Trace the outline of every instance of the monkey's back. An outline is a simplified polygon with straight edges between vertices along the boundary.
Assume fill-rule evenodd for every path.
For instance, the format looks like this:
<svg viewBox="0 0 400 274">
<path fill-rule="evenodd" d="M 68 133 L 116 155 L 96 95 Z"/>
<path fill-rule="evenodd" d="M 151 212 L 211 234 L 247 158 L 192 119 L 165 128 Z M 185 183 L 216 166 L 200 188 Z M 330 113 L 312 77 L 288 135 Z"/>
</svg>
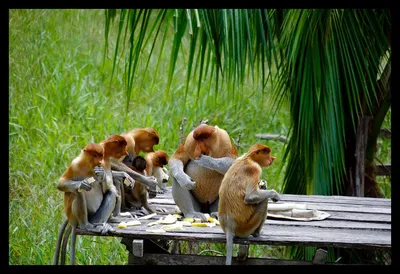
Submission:
<svg viewBox="0 0 400 274">
<path fill-rule="evenodd" d="M 224 176 L 217 172 L 213 170 L 199 166 L 194 161 L 189 161 L 185 167 L 185 173 L 189 175 L 196 183 L 195 189 L 191 191 L 197 200 L 202 203 L 212 203 L 217 199 L 220 185 Z"/>
<path fill-rule="evenodd" d="M 221 184 L 219 192 L 219 197 L 218 212 L 220 224 L 225 233 L 227 226 L 227 218 L 234 222 L 234 227 L 233 231 L 236 236 L 242 237 L 246 237 L 253 233 L 258 226 L 264 221 L 260 218 L 255 218 L 257 208 L 257 204 L 247 204 L 244 202 L 247 187 L 250 186 L 255 188 L 258 183 L 254 181 L 254 177 L 247 176 L 246 171 L 247 166 L 240 160 L 236 160 L 226 174 Z"/>
</svg>

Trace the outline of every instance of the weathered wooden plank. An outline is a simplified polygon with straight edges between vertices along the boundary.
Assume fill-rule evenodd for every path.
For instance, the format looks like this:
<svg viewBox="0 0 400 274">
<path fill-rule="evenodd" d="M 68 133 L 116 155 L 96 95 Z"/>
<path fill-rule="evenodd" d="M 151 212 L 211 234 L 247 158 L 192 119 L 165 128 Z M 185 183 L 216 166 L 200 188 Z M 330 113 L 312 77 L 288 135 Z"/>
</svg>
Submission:
<svg viewBox="0 0 400 274">
<path fill-rule="evenodd" d="M 354 221 L 334 220 L 329 220 L 327 219 L 323 221 L 300 221 L 284 220 L 278 219 L 268 218 L 265 225 L 273 225 L 296 226 L 306 226 L 310 227 L 333 228 L 337 228 L 360 229 L 364 229 L 368 226 L 368 229 L 386 230 L 391 231 L 391 224 L 389 223 L 358 222 Z"/>
<path fill-rule="evenodd" d="M 128 260 L 128 264 L 139 265 L 225 265 L 225 256 L 202 256 L 186 254 L 179 255 L 171 254 L 144 254 L 143 257 L 136 257 L 129 253 Z M 232 257 L 232 265 L 312 265 L 312 262 L 307 261 L 285 260 L 276 259 L 260 258 L 248 258 L 243 261 L 238 260 L 237 257 Z"/>
<path fill-rule="evenodd" d="M 343 205 L 339 204 L 337 205 L 333 204 L 321 203 L 307 203 L 307 208 L 310 209 L 314 209 L 323 211 L 348 212 L 370 213 L 389 214 L 391 214 L 391 207 L 372 207 L 360 205 L 347 205 L 343 204 Z"/>
<path fill-rule="evenodd" d="M 332 196 L 316 195 L 305 195 L 285 194 L 281 194 L 281 201 L 286 201 L 309 202 L 332 203 L 359 204 L 362 205 L 391 206 L 391 199 L 385 198 L 360 197 L 330 195 Z M 169 199 L 169 203 L 175 204 L 172 195 L 171 187 L 168 187 L 168 192 L 163 194 L 159 194 L 154 198 L 149 200 L 152 201 L 152 200 L 156 201 L 160 199 Z"/>
<path fill-rule="evenodd" d="M 335 203 L 330 203 L 308 202 L 300 201 L 302 202 L 294 201 L 290 201 L 290 203 L 302 204 L 306 204 L 308 209 L 314 209 L 324 211 L 332 211 L 339 212 L 337 211 L 346 212 L 353 212 L 368 213 L 391 214 L 391 206 L 379 206 L 359 205 L 355 204 Z M 173 200 L 165 199 L 157 199 L 153 198 L 155 199 L 149 200 L 150 204 L 157 207 L 164 207 L 169 210 L 173 212 L 175 208 L 175 204 Z M 276 204 L 285 204 L 286 201 L 281 200 Z"/>
<path fill-rule="evenodd" d="M 307 246 L 369 248 L 391 248 L 391 230 L 383 230 L 335 228 L 329 228 L 298 226 L 275 225 L 268 223 L 264 227 L 264 233 L 258 237 L 250 237 L 246 239 L 235 238 L 235 243 L 244 244 L 292 245 Z M 182 231 L 168 231 L 162 234 L 157 234 L 146 231 L 147 226 L 130 227 L 123 229 L 118 229 L 115 223 L 111 225 L 116 228 L 116 232 L 110 232 L 109 236 L 125 237 L 149 239 L 181 240 L 194 241 L 225 242 L 225 235 L 220 227 L 207 227 L 203 228 L 197 227 L 187 227 Z M 90 232 L 77 230 L 77 233 L 83 235 L 99 235 L 101 232 Z"/>
<path fill-rule="evenodd" d="M 313 201 L 320 202 L 334 202 L 350 204 L 373 204 L 380 205 L 378 204 L 389 206 L 391 205 L 391 199 L 385 198 L 360 197 L 348 196 L 340 196 L 334 195 L 330 196 L 318 195 L 305 195 L 285 194 L 281 194 L 281 201 L 296 201 L 315 202 Z"/>
<path fill-rule="evenodd" d="M 368 227 L 368 223 L 366 222 L 376 222 L 391 223 L 391 214 L 376 214 L 362 213 L 344 212 L 340 212 L 330 211 L 331 216 L 328 218 L 331 220 L 341 220 L 356 221 L 365 222 L 365 226 Z"/>
</svg>

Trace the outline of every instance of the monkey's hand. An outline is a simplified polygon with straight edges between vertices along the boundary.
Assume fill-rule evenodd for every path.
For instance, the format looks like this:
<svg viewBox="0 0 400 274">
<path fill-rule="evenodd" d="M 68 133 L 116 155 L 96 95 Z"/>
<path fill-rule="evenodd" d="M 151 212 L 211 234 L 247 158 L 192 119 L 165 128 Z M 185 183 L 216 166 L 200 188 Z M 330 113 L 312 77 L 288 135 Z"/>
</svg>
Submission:
<svg viewBox="0 0 400 274">
<path fill-rule="evenodd" d="M 104 180 L 105 180 L 105 172 L 104 168 L 100 166 L 96 166 L 94 169 L 95 176 L 94 176 L 96 180 L 100 182 Z"/>
<path fill-rule="evenodd" d="M 272 197 L 270 197 L 273 202 L 276 202 L 280 200 L 281 199 L 279 194 L 273 189 L 269 191 L 271 192 L 270 196 Z"/>
<path fill-rule="evenodd" d="M 213 158 L 213 157 L 206 155 L 202 154 L 199 158 L 193 160 L 195 163 L 205 168 L 211 169 L 216 171 L 221 174 L 224 175 L 230 167 L 235 159 L 230 157 Z"/>
<path fill-rule="evenodd" d="M 182 173 L 180 176 L 176 177 L 175 177 L 177 181 L 182 187 L 183 188 L 187 190 L 191 190 L 195 189 L 196 183 L 192 178 L 185 173 Z"/>
<path fill-rule="evenodd" d="M 112 171 L 113 178 L 120 179 L 118 180 L 123 180 L 124 184 L 130 189 L 132 189 L 134 186 L 135 181 L 127 172 L 121 171 Z"/>
<path fill-rule="evenodd" d="M 176 180 L 181 187 L 187 190 L 192 190 L 196 187 L 196 182 L 189 176 L 185 173 L 183 169 L 183 165 L 182 161 L 175 159 L 171 159 L 169 162 L 170 171 L 172 175 Z"/>
<path fill-rule="evenodd" d="M 80 192 L 84 190 L 86 191 L 90 191 L 92 187 L 89 181 L 87 180 L 89 179 L 86 179 L 82 180 L 78 186 L 78 192 Z"/>
</svg>

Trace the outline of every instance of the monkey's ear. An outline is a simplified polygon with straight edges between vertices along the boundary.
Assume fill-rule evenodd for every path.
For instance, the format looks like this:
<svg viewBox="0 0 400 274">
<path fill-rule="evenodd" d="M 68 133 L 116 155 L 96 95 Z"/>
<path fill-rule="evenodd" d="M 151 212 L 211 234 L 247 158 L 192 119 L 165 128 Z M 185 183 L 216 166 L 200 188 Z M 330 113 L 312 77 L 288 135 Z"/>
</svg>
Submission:
<svg viewBox="0 0 400 274">
<path fill-rule="evenodd" d="M 271 159 L 274 160 L 277 158 L 275 156 L 271 156 Z"/>
</svg>

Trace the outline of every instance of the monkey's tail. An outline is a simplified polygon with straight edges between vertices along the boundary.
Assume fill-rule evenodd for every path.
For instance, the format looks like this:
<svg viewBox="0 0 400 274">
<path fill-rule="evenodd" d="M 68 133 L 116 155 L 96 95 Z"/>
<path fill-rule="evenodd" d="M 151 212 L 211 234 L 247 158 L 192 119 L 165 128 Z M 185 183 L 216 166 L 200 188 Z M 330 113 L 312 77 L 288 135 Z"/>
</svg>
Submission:
<svg viewBox="0 0 400 274">
<path fill-rule="evenodd" d="M 58 265 L 60 250 L 61 243 L 65 229 L 68 224 L 68 219 L 65 219 L 61 225 L 60 229 L 59 230 L 58 238 L 56 244 L 56 248 L 53 260 L 53 265 Z"/>
<path fill-rule="evenodd" d="M 233 240 L 234 236 L 233 232 L 229 229 L 227 229 L 226 234 L 226 265 L 231 265 L 232 258 L 233 246 Z"/>
</svg>

